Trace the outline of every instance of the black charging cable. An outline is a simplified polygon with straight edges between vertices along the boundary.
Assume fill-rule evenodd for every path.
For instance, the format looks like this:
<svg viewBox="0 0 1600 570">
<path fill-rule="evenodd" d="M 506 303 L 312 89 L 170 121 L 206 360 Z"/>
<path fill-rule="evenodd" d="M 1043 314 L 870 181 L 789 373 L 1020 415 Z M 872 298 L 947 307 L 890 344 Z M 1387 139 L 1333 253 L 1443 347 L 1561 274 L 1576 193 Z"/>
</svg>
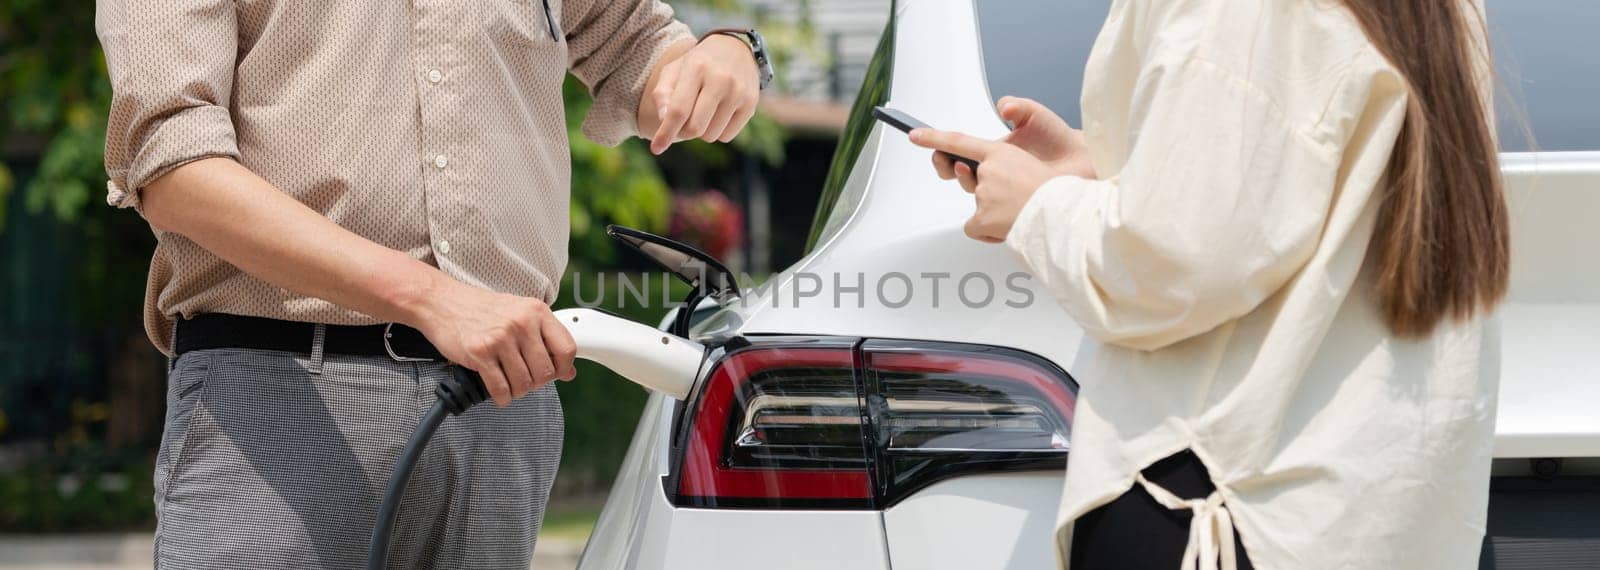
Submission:
<svg viewBox="0 0 1600 570">
<path fill-rule="evenodd" d="M 380 570 L 386 567 L 394 524 L 397 519 L 399 505 L 415 467 L 424 449 L 447 415 L 459 415 L 474 405 L 488 399 L 488 394 L 478 374 L 460 366 L 450 366 L 449 377 L 439 383 L 435 391 L 437 401 L 423 418 L 407 443 L 391 475 L 388 486 L 378 513 L 370 542 L 367 569 Z"/>
</svg>

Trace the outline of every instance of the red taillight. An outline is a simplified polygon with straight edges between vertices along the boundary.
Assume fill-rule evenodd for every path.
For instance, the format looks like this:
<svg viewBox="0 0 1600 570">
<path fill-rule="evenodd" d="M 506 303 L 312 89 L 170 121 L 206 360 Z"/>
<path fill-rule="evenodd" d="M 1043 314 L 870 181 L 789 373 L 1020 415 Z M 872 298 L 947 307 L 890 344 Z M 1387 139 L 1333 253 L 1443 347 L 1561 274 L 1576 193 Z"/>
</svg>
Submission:
<svg viewBox="0 0 1600 570">
<path fill-rule="evenodd" d="M 1042 359 L 1016 351 L 967 345 L 876 340 L 822 347 L 767 342 L 729 353 L 715 368 L 690 411 L 687 439 L 677 473 L 677 501 L 679 505 L 709 507 L 781 507 L 884 508 L 917 489 L 942 478 L 991 471 L 1063 468 L 1075 397 L 1075 386 L 1066 374 Z"/>
<path fill-rule="evenodd" d="M 880 495 L 894 501 L 940 479 L 982 472 L 1015 471 L 1064 468 L 1075 398 L 1074 388 L 1063 372 L 1040 359 L 1015 351 L 941 344 L 870 341 L 862 346 L 873 439 L 879 454 L 875 473 Z"/>
<path fill-rule="evenodd" d="M 935 375 L 973 380 L 983 378 L 999 383 L 997 394 L 1003 394 L 999 402 L 982 394 L 970 394 L 966 396 L 978 401 L 988 400 L 988 404 L 997 404 L 1020 395 L 1030 395 L 1041 399 L 1050 405 L 1050 410 L 1059 414 L 1062 428 L 1070 426 L 1075 407 L 1075 394 L 1052 372 L 1040 365 L 976 354 L 964 354 L 913 352 L 883 352 L 869 351 L 867 368 L 882 379 L 884 374 L 902 374 L 923 380 Z M 1005 389 L 1003 385 L 1016 383 L 1023 391 Z M 965 399 L 958 395 L 956 401 Z"/>
<path fill-rule="evenodd" d="M 860 408 L 853 375 L 853 355 L 850 349 L 777 348 L 749 350 L 731 355 L 716 368 L 703 390 L 682 463 L 679 495 L 696 503 L 737 504 L 747 500 L 871 499 L 872 492 L 860 436 Z M 765 448 L 752 453 L 749 447 Z"/>
</svg>

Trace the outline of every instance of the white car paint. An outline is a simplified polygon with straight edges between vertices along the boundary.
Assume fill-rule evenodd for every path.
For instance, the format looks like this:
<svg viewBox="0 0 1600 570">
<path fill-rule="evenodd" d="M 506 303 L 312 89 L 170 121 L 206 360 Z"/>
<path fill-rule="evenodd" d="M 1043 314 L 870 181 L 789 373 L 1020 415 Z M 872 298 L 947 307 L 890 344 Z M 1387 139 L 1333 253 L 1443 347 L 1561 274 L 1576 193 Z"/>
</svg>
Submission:
<svg viewBox="0 0 1600 570">
<path fill-rule="evenodd" d="M 1062 478 L 1060 473 L 987 474 L 943 480 L 880 512 L 676 509 L 663 494 L 672 412 L 670 401 L 653 393 L 580 567 L 585 569 L 730 568 L 879 568 L 1020 570 L 1050 567 L 1054 560 L 1052 534 Z M 818 248 L 739 304 L 724 308 L 696 330 L 744 334 L 809 334 L 953 341 L 1013 347 L 1042 356 L 1070 371 L 1084 337 L 1081 331 L 1040 289 L 1025 286 L 1035 296 L 1025 309 L 998 303 L 970 309 L 946 289 L 937 308 L 922 303 L 898 308 L 879 302 L 873 287 L 880 276 L 898 272 L 923 285 L 922 273 L 1007 275 L 1023 269 L 1004 249 L 967 240 L 960 230 L 972 207 L 970 197 L 932 175 L 927 152 L 911 145 L 901 133 L 877 125 L 869 136 Z M 1499 314 L 1503 327 L 1502 375 L 1496 457 L 1600 458 L 1600 252 L 1600 153 L 1505 154 L 1504 169 L 1512 206 L 1514 261 L 1511 295 Z M 986 90 L 972 6 L 969 2 L 899 2 L 890 104 L 939 127 L 993 137 L 1004 132 Z M 856 274 L 865 276 L 861 305 L 849 294 L 834 308 L 835 274 L 846 287 L 857 284 Z M 817 287 L 805 274 L 823 278 L 822 296 L 806 296 Z M 999 283 L 1001 296 L 1014 294 Z"/>
<path fill-rule="evenodd" d="M 1022 281 L 1033 295 L 1025 307 L 1011 307 L 1003 301 L 1022 299 L 1009 293 L 1000 277 L 1027 272 L 1005 249 L 976 242 L 963 235 L 962 227 L 972 211 L 972 198 L 952 182 L 939 180 L 928 162 L 928 151 L 912 145 L 904 134 L 878 123 L 846 187 L 869 186 L 853 215 L 832 238 L 773 280 L 777 283 L 771 297 L 748 299 L 742 309 L 743 333 L 822 334 L 982 343 L 1014 347 L 1044 356 L 1069 369 L 1083 332 L 1031 277 Z M 900 29 L 917 31 L 896 35 L 896 57 L 888 104 L 940 127 L 991 137 L 1001 136 L 1006 128 L 992 109 L 983 74 L 971 5 L 963 2 L 905 2 L 896 15 Z M 985 275 L 995 281 L 996 301 L 973 308 L 963 303 L 955 280 L 967 275 Z M 845 286 L 855 285 L 857 274 L 864 276 L 864 302 L 858 307 L 853 296 L 841 296 L 841 306 L 834 306 L 832 295 L 805 297 L 812 283 L 800 283 L 800 275 L 816 275 L 825 281 L 824 291 L 833 291 L 834 276 Z M 896 272 L 909 276 L 916 290 L 909 305 L 897 308 L 902 289 L 897 279 L 884 280 L 887 304 L 876 293 L 879 278 Z M 925 274 L 947 274 L 936 297 Z M 982 284 L 973 280 L 968 300 L 980 301 Z"/>
<path fill-rule="evenodd" d="M 1507 302 L 1498 313 L 1502 326 L 1501 384 L 1495 446 L 1496 458 L 1600 457 L 1600 249 L 1600 152 L 1565 152 L 1557 153 L 1503 153 L 1502 171 L 1506 181 L 1512 222 L 1512 280 Z"/>
<path fill-rule="evenodd" d="M 912 146 L 903 134 L 876 124 L 846 187 L 861 190 L 859 207 L 839 209 L 854 214 L 833 237 L 787 271 L 773 277 L 771 289 L 727 310 L 712 323 L 740 323 L 739 333 L 822 334 L 967 342 L 1008 346 L 1032 352 L 1068 368 L 1083 333 L 1031 278 L 1018 283 L 1032 295 L 1026 307 L 1010 307 L 1003 300 L 1023 300 L 1003 282 L 994 283 L 997 302 L 969 308 L 951 288 L 964 275 L 1006 276 L 1026 271 L 1002 250 L 966 239 L 961 229 L 971 209 L 971 198 L 932 173 L 925 150 Z M 707 510 L 671 507 L 662 490 L 672 407 L 661 395 L 653 394 L 580 568 L 746 568 L 752 560 L 778 568 L 944 568 L 1037 569 L 1054 563 L 1051 541 L 1062 477 L 1059 473 L 984 475 L 938 482 L 886 511 Z M 970 2 L 904 2 L 895 14 L 900 31 L 895 38 L 895 59 L 889 104 L 941 127 L 997 137 L 1006 129 L 991 109 Z M 917 291 L 910 306 L 894 307 L 901 290 L 889 290 L 891 304 L 879 303 L 875 280 L 891 272 L 904 272 L 919 287 L 930 285 L 923 273 L 949 273 L 934 308 L 932 291 Z M 866 280 L 859 308 L 849 296 L 836 309 L 831 296 L 805 297 L 813 287 L 804 274 L 854 285 L 858 273 Z M 971 301 L 981 298 L 974 281 Z"/>
<path fill-rule="evenodd" d="M 979 475 L 950 479 L 932 485 L 883 512 L 891 558 L 899 568 L 957 568 L 973 570 L 999 570 L 1013 568 L 1052 568 L 1055 562 L 1052 537 L 1057 520 L 1055 507 L 1063 490 L 1060 474 L 1035 472 Z"/>
</svg>

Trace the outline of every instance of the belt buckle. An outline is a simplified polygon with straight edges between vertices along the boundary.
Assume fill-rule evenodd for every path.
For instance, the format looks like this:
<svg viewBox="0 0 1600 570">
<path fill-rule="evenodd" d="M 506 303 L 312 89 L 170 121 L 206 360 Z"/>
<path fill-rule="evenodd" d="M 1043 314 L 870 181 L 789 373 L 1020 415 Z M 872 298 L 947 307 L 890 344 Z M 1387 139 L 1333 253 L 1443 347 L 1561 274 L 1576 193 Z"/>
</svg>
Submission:
<svg viewBox="0 0 1600 570">
<path fill-rule="evenodd" d="M 431 358 L 402 356 L 396 353 L 392 347 L 391 342 L 393 336 L 392 327 L 396 324 L 391 322 L 385 325 L 383 336 L 383 345 L 389 357 L 397 362 L 434 362 L 435 360 Z"/>
</svg>

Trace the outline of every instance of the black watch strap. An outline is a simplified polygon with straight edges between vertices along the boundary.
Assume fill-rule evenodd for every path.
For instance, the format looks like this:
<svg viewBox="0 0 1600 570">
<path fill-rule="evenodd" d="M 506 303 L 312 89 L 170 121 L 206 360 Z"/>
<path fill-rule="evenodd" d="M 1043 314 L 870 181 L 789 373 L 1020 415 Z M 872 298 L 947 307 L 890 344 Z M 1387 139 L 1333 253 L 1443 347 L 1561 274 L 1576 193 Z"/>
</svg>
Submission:
<svg viewBox="0 0 1600 570">
<path fill-rule="evenodd" d="M 712 35 L 727 35 L 745 40 L 752 50 L 758 69 L 761 90 L 766 90 L 775 77 L 775 71 L 772 65 L 767 46 L 762 35 L 754 29 L 730 28 L 714 28 L 701 36 L 701 41 Z"/>
</svg>

